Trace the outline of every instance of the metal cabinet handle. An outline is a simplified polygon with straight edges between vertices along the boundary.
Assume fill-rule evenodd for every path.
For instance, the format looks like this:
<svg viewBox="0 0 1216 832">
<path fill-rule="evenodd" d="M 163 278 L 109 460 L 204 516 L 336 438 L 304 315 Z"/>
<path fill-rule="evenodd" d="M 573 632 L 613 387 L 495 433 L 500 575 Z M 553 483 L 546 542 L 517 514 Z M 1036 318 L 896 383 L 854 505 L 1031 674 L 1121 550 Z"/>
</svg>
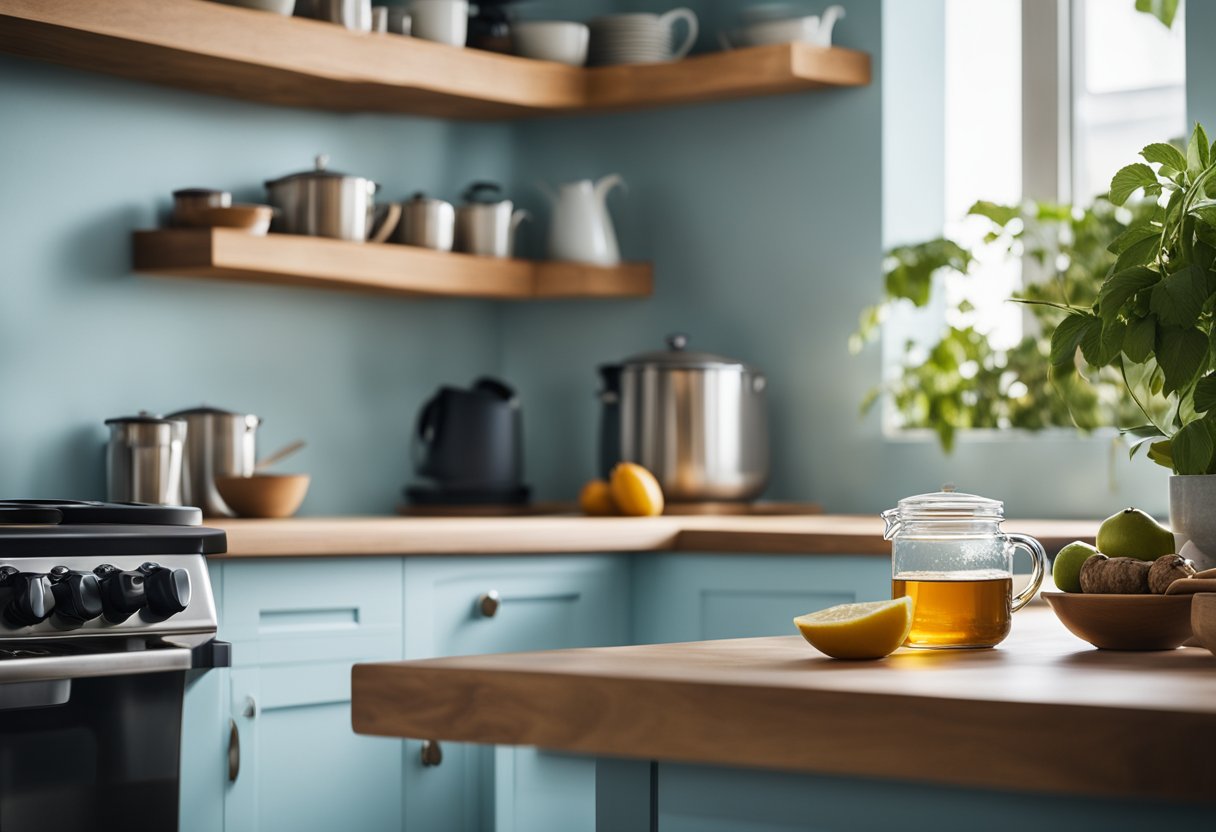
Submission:
<svg viewBox="0 0 1216 832">
<path fill-rule="evenodd" d="M 431 740 L 427 740 L 422 743 L 421 750 L 421 762 L 424 767 L 438 767 L 442 762 L 443 757 L 441 745 L 438 741 Z"/>
<path fill-rule="evenodd" d="M 252 696 L 246 698 L 242 712 L 242 715 L 247 718 L 251 719 L 256 717 L 258 712 L 256 701 Z"/>
<path fill-rule="evenodd" d="M 480 595 L 477 601 L 477 609 L 482 616 L 488 618 L 494 617 L 498 612 L 502 604 L 502 600 L 498 591 L 493 589 Z"/>
<path fill-rule="evenodd" d="M 239 729 L 235 720 L 230 719 L 230 730 L 228 748 L 228 779 L 230 783 L 235 783 L 239 774 L 240 768 L 240 742 Z"/>
</svg>

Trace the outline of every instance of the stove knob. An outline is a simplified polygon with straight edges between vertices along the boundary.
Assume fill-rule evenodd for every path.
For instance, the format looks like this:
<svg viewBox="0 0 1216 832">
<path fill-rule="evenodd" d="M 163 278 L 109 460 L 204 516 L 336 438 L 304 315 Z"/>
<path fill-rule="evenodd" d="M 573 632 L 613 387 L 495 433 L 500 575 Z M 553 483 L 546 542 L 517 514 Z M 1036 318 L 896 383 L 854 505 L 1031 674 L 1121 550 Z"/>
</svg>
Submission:
<svg viewBox="0 0 1216 832">
<path fill-rule="evenodd" d="M 141 611 L 141 617 L 146 621 L 153 623 L 164 620 L 185 610 L 190 601 L 191 589 L 189 574 L 186 569 L 165 567 L 154 563 L 145 563 L 139 569 L 146 577 L 147 606 Z"/>
<path fill-rule="evenodd" d="M 146 597 L 144 573 L 138 570 L 124 571 L 112 565 L 106 564 L 96 568 L 94 572 L 99 580 L 104 619 L 111 624 L 120 624 L 144 606 Z"/>
<path fill-rule="evenodd" d="M 17 628 L 32 626 L 44 621 L 53 611 L 55 604 L 50 578 L 46 574 L 22 572 L 11 566 L 0 567 L 0 591 L 7 600 L 3 613 L 3 618 L 8 625 Z"/>
<path fill-rule="evenodd" d="M 63 566 L 56 566 L 49 572 L 55 603 L 52 622 L 59 629 L 75 629 L 102 614 L 103 608 L 100 585 L 97 577 L 94 573 L 73 571 Z"/>
</svg>

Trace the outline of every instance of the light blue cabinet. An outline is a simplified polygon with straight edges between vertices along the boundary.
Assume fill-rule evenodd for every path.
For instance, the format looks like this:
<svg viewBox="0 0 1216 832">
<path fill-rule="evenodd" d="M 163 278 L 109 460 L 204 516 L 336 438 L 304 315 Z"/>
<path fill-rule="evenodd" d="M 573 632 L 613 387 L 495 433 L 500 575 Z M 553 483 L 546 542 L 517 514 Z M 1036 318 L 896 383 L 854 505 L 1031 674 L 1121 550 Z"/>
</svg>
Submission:
<svg viewBox="0 0 1216 832">
<path fill-rule="evenodd" d="M 350 668 L 355 662 L 792 633 L 792 615 L 839 603 L 889 597 L 889 560 L 862 556 L 777 556 L 657 553 L 653 554 L 491 557 L 272 559 L 212 563 L 221 638 L 233 644 L 233 667 L 190 676 L 183 726 L 181 819 L 186 832 L 262 832 L 281 829 L 324 832 L 340 829 L 470 832 L 592 832 L 595 827 L 595 761 L 530 749 L 442 743 L 440 765 L 423 765 L 422 741 L 358 736 L 350 728 Z M 239 772 L 229 780 L 229 749 L 239 745 Z"/>
<path fill-rule="evenodd" d="M 225 832 L 265 832 L 287 828 L 303 832 L 353 828 L 397 830 L 402 828 L 402 741 L 359 736 L 350 729 L 350 668 L 355 662 L 399 659 L 402 654 L 402 559 L 393 558 L 344 559 L 228 562 L 223 565 L 220 637 L 233 643 L 233 667 L 229 672 L 227 714 L 236 730 L 231 741 L 239 745 L 239 772 L 227 786 L 224 804 Z"/>
<path fill-rule="evenodd" d="M 633 636 L 635 643 L 660 643 L 792 634 L 792 617 L 842 603 L 890 598 L 890 560 L 885 557 L 855 556 L 777 556 L 665 553 L 637 557 L 633 569 L 632 592 L 636 612 Z"/>
<path fill-rule="evenodd" d="M 630 633 L 629 559 L 625 556 L 579 556 L 574 557 L 407 559 L 405 566 L 405 655 L 410 659 L 440 656 L 627 644 Z M 594 830 L 594 762 L 522 748 L 498 748 L 442 743 L 443 761 L 439 766 L 423 766 L 420 741 L 406 741 L 406 830 L 440 829 L 461 832 L 485 830 L 531 832 Z M 498 607 L 482 601 L 491 596 L 498 598 Z"/>
</svg>

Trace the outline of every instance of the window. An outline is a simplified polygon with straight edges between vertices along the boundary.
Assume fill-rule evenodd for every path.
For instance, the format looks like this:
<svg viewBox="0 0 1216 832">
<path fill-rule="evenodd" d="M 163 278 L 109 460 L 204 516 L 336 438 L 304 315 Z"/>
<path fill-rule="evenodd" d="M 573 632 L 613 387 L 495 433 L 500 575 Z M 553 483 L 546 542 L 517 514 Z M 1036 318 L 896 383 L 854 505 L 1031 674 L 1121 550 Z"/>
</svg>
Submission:
<svg viewBox="0 0 1216 832">
<path fill-rule="evenodd" d="M 1008 349 L 1022 340 L 1029 319 L 1023 307 L 1006 301 L 1021 284 L 1023 265 L 1001 252 L 980 246 L 991 225 L 983 218 L 965 217 L 970 206 L 981 200 L 1014 206 L 1026 199 L 1087 205 L 1107 190 L 1112 173 L 1135 159 L 1144 144 L 1187 135 L 1185 100 L 1184 6 L 1169 30 L 1152 16 L 1136 11 L 1132 0 L 945 0 L 944 137 L 944 236 L 980 253 L 969 277 L 947 276 L 937 288 L 934 301 L 926 309 L 893 313 L 884 325 L 884 379 L 898 378 L 904 363 L 916 363 L 940 336 L 944 324 L 977 327 L 995 349 Z M 888 427 L 901 427 L 907 421 L 891 406 L 886 407 Z M 903 349 L 907 341 L 919 346 L 908 356 Z"/>
</svg>

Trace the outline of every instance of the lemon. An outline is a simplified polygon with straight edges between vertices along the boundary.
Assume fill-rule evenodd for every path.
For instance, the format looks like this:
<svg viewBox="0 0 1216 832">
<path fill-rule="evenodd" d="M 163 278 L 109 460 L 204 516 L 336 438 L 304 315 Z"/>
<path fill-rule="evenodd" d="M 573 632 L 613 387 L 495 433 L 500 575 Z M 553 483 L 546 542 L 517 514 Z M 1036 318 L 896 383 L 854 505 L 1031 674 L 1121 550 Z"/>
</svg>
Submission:
<svg viewBox="0 0 1216 832">
<path fill-rule="evenodd" d="M 579 496 L 579 505 L 586 514 L 593 516 L 608 516 L 618 513 L 612 496 L 609 484 L 605 480 L 594 479 L 586 483 L 581 490 Z"/>
<path fill-rule="evenodd" d="M 793 620 L 803 636 L 813 646 L 830 657 L 843 659 L 878 659 L 890 654 L 906 641 L 912 625 L 914 605 L 912 597 L 904 596 L 893 600 L 839 605 L 798 617 Z"/>
<path fill-rule="evenodd" d="M 617 507 L 623 514 L 631 516 L 656 516 L 662 514 L 665 502 L 661 487 L 654 475 L 641 465 L 629 462 L 622 462 L 614 467 L 610 476 L 611 495 Z"/>
</svg>

